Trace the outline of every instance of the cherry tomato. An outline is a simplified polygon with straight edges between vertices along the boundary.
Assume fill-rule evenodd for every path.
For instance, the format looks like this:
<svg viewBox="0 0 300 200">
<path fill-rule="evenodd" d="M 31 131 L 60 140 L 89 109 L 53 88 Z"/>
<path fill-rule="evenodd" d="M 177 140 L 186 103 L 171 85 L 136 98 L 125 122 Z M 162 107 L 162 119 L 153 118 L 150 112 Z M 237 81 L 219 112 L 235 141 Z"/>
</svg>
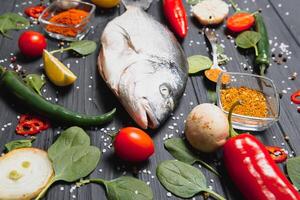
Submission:
<svg viewBox="0 0 300 200">
<path fill-rule="evenodd" d="M 279 163 L 284 162 L 287 158 L 287 154 L 284 149 L 280 148 L 281 147 L 271 146 L 266 146 L 266 148 L 274 161 L 277 163 Z"/>
<path fill-rule="evenodd" d="M 255 21 L 253 14 L 245 12 L 239 12 L 234 14 L 227 19 L 227 21 L 226 25 L 228 29 L 234 32 L 240 32 L 246 30 L 247 30 L 252 27 Z"/>
<path fill-rule="evenodd" d="M 47 45 L 46 39 L 45 38 L 41 33 L 33 31 L 26 31 L 21 34 L 21 35 L 18 42 L 19 48 L 22 54 L 29 57 L 37 57 L 42 55 L 43 51 L 43 49 L 45 49 Z"/>
<path fill-rule="evenodd" d="M 125 127 L 127 128 L 122 128 L 116 136 L 113 143 L 114 145 L 115 152 L 117 156 L 124 160 L 134 162 L 138 162 L 143 161 L 149 158 L 154 152 L 154 144 L 152 140 L 149 135 L 142 130 L 134 127 Z"/>
</svg>

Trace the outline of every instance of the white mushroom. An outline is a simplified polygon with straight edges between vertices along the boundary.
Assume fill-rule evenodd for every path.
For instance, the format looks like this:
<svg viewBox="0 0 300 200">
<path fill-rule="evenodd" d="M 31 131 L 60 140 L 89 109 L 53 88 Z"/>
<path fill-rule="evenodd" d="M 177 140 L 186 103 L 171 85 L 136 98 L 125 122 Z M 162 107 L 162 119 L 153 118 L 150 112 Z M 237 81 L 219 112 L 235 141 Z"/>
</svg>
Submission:
<svg viewBox="0 0 300 200">
<path fill-rule="evenodd" d="M 203 152 L 213 152 L 225 144 L 226 139 L 229 135 L 229 124 L 226 116 L 220 108 L 213 104 L 205 103 L 197 106 L 190 112 L 187 118 L 185 129 L 185 134 L 187 139 L 192 146 L 196 149 Z"/>
<path fill-rule="evenodd" d="M 195 16 L 199 21 L 202 25 L 209 25 L 218 24 L 222 22 L 228 14 L 229 10 L 228 6 L 224 1 L 220 0 L 203 0 L 196 4 L 192 9 L 193 16 Z"/>
<path fill-rule="evenodd" d="M 0 200 L 27 200 L 36 197 L 52 178 L 54 174 L 51 162 L 48 157 L 47 152 L 36 148 L 22 148 L 20 149 L 16 149 L 6 154 L 0 158 Z"/>
</svg>

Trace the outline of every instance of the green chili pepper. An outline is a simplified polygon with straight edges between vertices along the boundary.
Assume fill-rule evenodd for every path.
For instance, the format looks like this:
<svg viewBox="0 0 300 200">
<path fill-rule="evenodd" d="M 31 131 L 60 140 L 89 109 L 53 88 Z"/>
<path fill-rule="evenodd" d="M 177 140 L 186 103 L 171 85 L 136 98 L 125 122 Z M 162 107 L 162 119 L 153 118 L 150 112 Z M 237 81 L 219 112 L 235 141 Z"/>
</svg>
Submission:
<svg viewBox="0 0 300 200">
<path fill-rule="evenodd" d="M 86 126 L 90 126 L 99 125 L 111 121 L 114 116 L 116 109 L 114 109 L 102 115 L 94 116 L 90 116 L 73 112 L 61 106 L 47 101 L 31 89 L 25 85 L 25 83 L 21 80 L 16 72 L 8 70 L 0 66 L 0 85 L 8 90 L 12 94 L 22 103 L 30 108 L 35 112 L 51 120 L 70 125 Z"/>
<path fill-rule="evenodd" d="M 260 70 L 260 74 L 263 75 L 266 69 L 270 63 L 269 58 L 270 60 L 269 47 L 269 42 L 267 30 L 263 18 L 260 14 L 256 14 L 255 16 L 256 20 L 255 25 L 255 30 L 261 35 L 261 39 L 259 41 L 257 45 L 258 53 L 257 57 L 256 55 L 255 63 L 259 66 Z"/>
</svg>

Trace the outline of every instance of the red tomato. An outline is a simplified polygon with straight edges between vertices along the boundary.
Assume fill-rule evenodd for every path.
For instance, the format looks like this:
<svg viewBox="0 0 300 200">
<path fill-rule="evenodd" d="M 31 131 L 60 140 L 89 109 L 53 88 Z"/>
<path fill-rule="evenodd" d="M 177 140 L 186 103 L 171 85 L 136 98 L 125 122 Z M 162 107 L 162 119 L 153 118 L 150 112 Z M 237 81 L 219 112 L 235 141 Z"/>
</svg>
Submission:
<svg viewBox="0 0 300 200">
<path fill-rule="evenodd" d="M 128 161 L 136 162 L 143 161 L 149 158 L 154 152 L 154 144 L 152 140 L 149 135 L 142 130 L 134 127 L 125 127 L 127 128 L 122 128 L 116 136 L 113 144 L 114 144 L 115 153 L 122 159 Z"/>
<path fill-rule="evenodd" d="M 226 25 L 228 29 L 234 32 L 240 32 L 246 30 L 247 30 L 252 27 L 255 21 L 253 14 L 245 12 L 239 12 L 234 14 L 227 19 L 227 23 Z"/>
<path fill-rule="evenodd" d="M 46 39 L 45 38 L 41 33 L 33 31 L 26 31 L 21 34 L 21 35 L 18 42 L 19 48 L 22 54 L 29 57 L 37 57 L 42 55 L 43 51 L 43 49 L 45 49 L 47 45 Z"/>
</svg>

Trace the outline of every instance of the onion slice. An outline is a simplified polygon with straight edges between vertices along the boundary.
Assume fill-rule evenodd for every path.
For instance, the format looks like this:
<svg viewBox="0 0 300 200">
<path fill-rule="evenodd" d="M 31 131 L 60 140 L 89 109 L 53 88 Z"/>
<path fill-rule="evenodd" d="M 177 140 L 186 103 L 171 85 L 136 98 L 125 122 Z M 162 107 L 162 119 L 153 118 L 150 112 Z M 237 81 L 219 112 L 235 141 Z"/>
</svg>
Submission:
<svg viewBox="0 0 300 200">
<path fill-rule="evenodd" d="M 51 162 L 48 157 L 47 152 L 36 148 L 19 148 L 21 149 L 16 149 L 6 154 L 0 158 L 0 199 L 11 200 L 16 199 L 20 200 L 31 199 L 37 196 L 41 191 L 44 188 L 54 175 L 54 173 Z"/>
</svg>

